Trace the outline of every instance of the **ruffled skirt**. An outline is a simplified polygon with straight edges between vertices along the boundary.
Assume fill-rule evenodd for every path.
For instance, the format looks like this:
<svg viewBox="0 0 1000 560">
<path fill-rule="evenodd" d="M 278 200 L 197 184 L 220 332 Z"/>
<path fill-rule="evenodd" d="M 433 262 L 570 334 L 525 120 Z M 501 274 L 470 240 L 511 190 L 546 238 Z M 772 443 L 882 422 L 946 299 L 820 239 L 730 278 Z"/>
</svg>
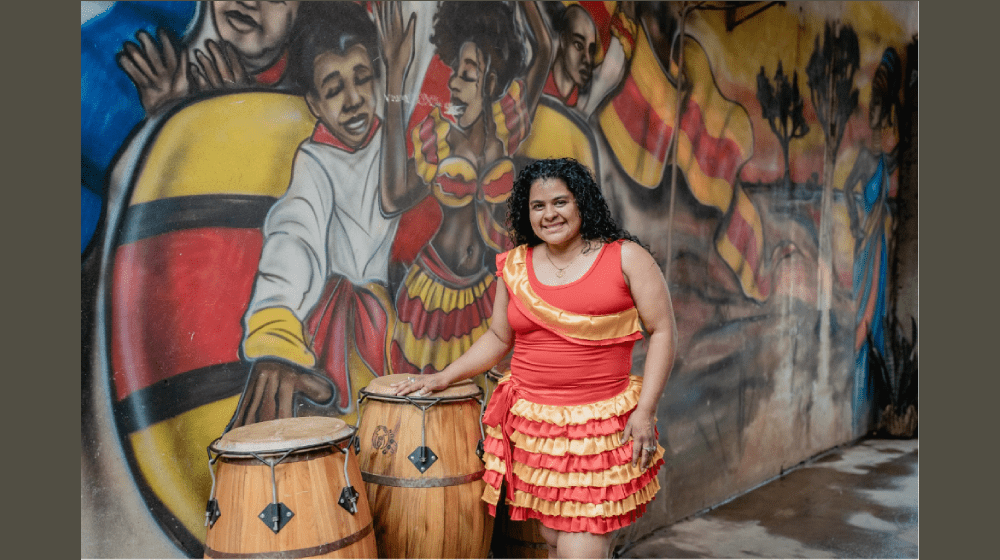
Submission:
<svg viewBox="0 0 1000 560">
<path fill-rule="evenodd" d="M 443 262 L 431 246 L 427 245 L 416 258 L 398 292 L 396 300 L 397 323 L 390 350 L 390 359 L 394 373 L 419 374 L 434 373 L 441 370 L 460 356 L 488 329 L 496 290 L 496 278 L 486 269 L 472 276 L 461 277 L 454 274 Z"/>
<path fill-rule="evenodd" d="M 537 404 L 515 395 L 508 375 L 500 381 L 484 415 L 486 486 L 483 496 L 492 515 L 496 516 L 496 506 L 501 496 L 505 497 L 510 520 L 537 519 L 548 528 L 569 532 L 608 533 L 630 524 L 641 516 L 660 488 L 657 474 L 663 463 L 663 448 L 658 445 L 652 466 L 644 471 L 632 464 L 633 440 L 618 444 L 626 423 L 637 404 L 642 382 L 641 377 L 631 376 L 627 389 L 619 395 L 590 404 L 567 406 Z M 508 411 L 500 410 L 493 407 L 509 407 Z"/>
</svg>

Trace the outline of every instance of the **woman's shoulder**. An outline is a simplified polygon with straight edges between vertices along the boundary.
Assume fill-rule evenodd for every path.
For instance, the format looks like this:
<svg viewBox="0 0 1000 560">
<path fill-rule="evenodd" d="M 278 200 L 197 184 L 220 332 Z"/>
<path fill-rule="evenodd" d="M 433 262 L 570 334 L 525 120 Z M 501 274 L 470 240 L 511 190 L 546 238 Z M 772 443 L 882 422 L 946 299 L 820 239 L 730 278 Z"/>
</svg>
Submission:
<svg viewBox="0 0 1000 560">
<path fill-rule="evenodd" d="M 655 262 L 650 252 L 642 245 L 634 241 L 626 239 L 622 239 L 613 243 L 620 246 L 621 262 L 623 271 L 627 273 L 631 268 L 632 270 L 648 266 L 651 262 Z"/>
<path fill-rule="evenodd" d="M 497 254 L 496 259 L 496 265 L 498 274 L 502 272 L 509 258 L 513 264 L 520 264 L 524 262 L 529 247 L 527 244 L 523 244 L 501 253 Z"/>
</svg>

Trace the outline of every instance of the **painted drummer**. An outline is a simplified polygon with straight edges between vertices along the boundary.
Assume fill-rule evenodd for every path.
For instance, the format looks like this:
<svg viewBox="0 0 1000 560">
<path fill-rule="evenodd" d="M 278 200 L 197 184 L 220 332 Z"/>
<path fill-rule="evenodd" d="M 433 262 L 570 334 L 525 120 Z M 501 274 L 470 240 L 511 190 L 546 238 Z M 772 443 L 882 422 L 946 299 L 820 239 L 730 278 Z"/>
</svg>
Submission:
<svg viewBox="0 0 1000 560">
<path fill-rule="evenodd" d="M 363 6 L 354 2 L 318 3 L 293 43 L 290 59 L 291 70 L 317 123 L 312 136 L 301 143 L 296 154 L 289 189 L 271 208 L 263 226 L 264 242 L 252 297 L 244 319 L 243 357 L 254 364 L 230 427 L 273 419 L 305 415 L 348 416 L 354 413 L 354 394 L 374 378 L 386 374 L 385 340 L 396 319 L 388 292 L 388 260 L 399 219 L 381 214 L 378 189 L 382 135 L 381 119 L 376 113 L 376 82 L 380 72 L 377 29 Z"/>
<path fill-rule="evenodd" d="M 500 381 L 482 420 L 486 427 L 484 495 L 494 516 L 499 499 L 504 499 L 512 521 L 538 520 L 552 558 L 607 558 L 613 532 L 636 521 L 660 488 L 656 474 L 663 463 L 663 448 L 659 446 L 655 412 L 674 362 L 676 327 L 669 291 L 661 270 L 647 249 L 614 222 L 592 173 L 577 161 L 565 158 L 532 162 L 519 174 L 509 198 L 508 229 L 515 248 L 497 256 L 498 289 L 489 330 L 471 348 L 437 374 L 414 376 L 393 385 L 397 395 L 426 396 L 493 367 L 513 348 L 510 374 Z M 642 378 L 631 374 L 633 345 L 646 331 L 648 346 Z"/>
</svg>

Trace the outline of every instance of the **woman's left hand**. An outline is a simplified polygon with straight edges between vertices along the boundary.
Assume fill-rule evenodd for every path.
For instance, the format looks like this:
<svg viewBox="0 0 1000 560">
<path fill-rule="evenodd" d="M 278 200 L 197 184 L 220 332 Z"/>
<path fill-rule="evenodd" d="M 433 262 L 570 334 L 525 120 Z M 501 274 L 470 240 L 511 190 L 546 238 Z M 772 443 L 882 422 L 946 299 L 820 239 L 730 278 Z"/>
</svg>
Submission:
<svg viewBox="0 0 1000 560">
<path fill-rule="evenodd" d="M 652 464 L 657 451 L 656 420 L 654 414 L 646 414 L 636 411 L 630 417 L 623 431 L 621 441 L 623 445 L 631 438 L 633 442 L 632 455 L 632 464 L 644 470 L 648 469 Z"/>
</svg>

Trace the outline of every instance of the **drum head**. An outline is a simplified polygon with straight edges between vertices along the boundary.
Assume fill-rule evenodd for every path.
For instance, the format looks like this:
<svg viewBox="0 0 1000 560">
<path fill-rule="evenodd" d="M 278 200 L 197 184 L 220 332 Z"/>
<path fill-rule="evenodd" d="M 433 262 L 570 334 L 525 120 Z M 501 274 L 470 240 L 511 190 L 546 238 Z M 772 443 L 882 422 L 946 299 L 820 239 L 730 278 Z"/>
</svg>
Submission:
<svg viewBox="0 0 1000 560">
<path fill-rule="evenodd" d="M 244 454 L 255 453 L 263 454 L 283 452 L 288 450 L 312 448 L 343 441 L 353 434 L 354 429 L 339 418 L 319 417 L 301 417 L 295 418 L 280 419 L 251 424 L 234 429 L 226 433 L 217 441 L 212 444 L 211 448 L 218 453 Z"/>
<path fill-rule="evenodd" d="M 464 400 L 477 397 L 481 393 L 481 389 L 470 378 L 453 384 L 443 390 L 431 393 L 424 397 L 413 397 L 413 395 L 406 395 L 416 401 L 451 400 Z M 392 394 L 391 384 L 406 380 L 410 377 L 416 377 L 403 374 L 392 374 L 373 379 L 367 387 L 361 390 L 364 395 L 375 400 L 393 400 L 400 399 L 405 400 L 406 396 L 396 396 Z"/>
</svg>

